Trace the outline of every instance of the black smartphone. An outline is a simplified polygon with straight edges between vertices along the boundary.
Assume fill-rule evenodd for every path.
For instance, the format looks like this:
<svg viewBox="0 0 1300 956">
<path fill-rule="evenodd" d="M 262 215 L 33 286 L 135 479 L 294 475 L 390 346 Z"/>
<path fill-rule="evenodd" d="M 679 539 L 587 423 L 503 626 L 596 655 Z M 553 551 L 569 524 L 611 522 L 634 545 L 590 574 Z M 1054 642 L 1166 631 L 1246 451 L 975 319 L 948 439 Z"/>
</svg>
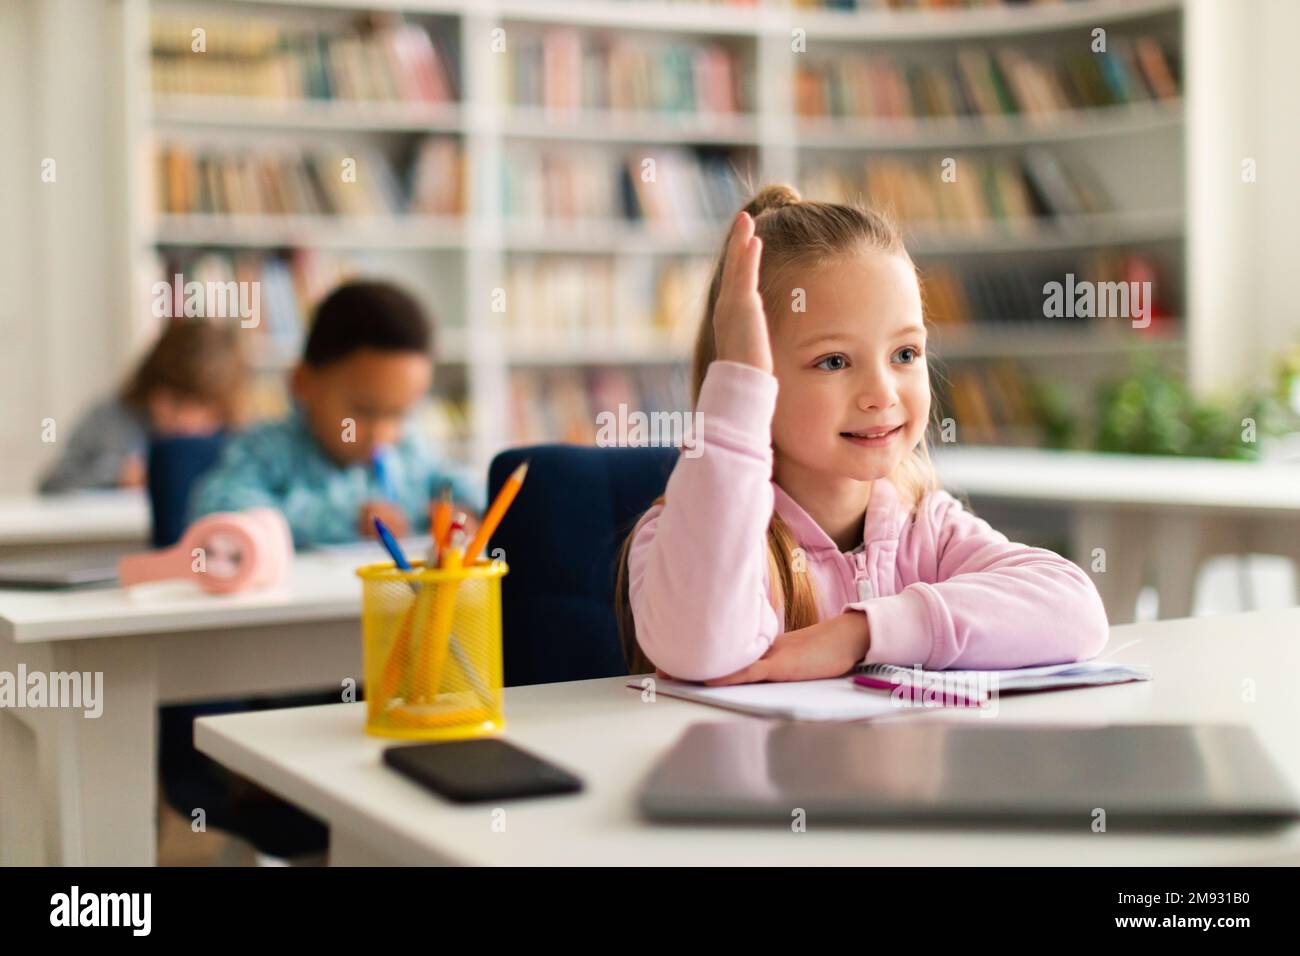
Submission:
<svg viewBox="0 0 1300 956">
<path fill-rule="evenodd" d="M 432 743 L 388 748 L 383 753 L 384 762 L 399 772 L 449 800 L 466 803 L 576 792 L 582 790 L 582 781 L 570 773 L 503 740 L 492 738 Z"/>
</svg>

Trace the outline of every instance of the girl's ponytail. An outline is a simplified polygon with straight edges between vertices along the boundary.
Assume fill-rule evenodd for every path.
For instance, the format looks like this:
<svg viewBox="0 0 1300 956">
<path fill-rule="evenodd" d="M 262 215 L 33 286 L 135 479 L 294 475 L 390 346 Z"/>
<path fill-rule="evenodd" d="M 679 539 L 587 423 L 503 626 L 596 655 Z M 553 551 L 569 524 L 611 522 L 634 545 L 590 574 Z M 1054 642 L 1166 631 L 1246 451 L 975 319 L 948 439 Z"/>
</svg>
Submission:
<svg viewBox="0 0 1300 956">
<path fill-rule="evenodd" d="M 797 204 L 802 201 L 799 193 L 790 185 L 777 183 L 768 185 L 759 190 L 743 208 L 744 212 L 755 218 L 760 214 L 768 210 L 783 208 Z"/>
</svg>

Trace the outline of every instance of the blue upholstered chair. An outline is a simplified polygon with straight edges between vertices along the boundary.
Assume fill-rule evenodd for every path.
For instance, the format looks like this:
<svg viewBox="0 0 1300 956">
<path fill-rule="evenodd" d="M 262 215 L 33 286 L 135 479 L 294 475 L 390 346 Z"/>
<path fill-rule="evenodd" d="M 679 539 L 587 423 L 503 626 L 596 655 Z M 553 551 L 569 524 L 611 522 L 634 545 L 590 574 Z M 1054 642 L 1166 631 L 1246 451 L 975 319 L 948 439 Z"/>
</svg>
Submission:
<svg viewBox="0 0 1300 956">
<path fill-rule="evenodd" d="M 605 448 L 553 445 L 511 449 L 498 455 L 489 469 L 489 501 L 517 465 L 527 459 L 531 464 L 522 490 L 488 545 L 490 549 L 502 548 L 510 570 L 503 581 L 504 673 L 506 686 L 587 679 L 628 673 L 620 646 L 613 604 L 617 558 L 621 545 L 641 514 L 661 495 L 679 453 L 675 448 Z"/>
</svg>

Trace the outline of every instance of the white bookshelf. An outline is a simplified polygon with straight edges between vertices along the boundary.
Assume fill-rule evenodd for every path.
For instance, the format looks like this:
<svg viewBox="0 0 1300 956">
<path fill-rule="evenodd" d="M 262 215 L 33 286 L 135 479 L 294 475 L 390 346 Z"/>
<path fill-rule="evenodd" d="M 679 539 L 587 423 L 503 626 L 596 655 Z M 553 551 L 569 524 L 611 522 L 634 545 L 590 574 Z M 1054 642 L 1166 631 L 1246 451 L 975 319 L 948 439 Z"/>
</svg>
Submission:
<svg viewBox="0 0 1300 956">
<path fill-rule="evenodd" d="M 248 103 L 248 98 L 157 95 L 153 97 L 152 120 L 157 129 L 193 127 L 263 130 L 330 130 L 348 132 L 369 132 L 456 133 L 465 131 L 465 122 L 461 108 L 452 106 L 387 103 L 314 102 L 258 100 Z"/>
<path fill-rule="evenodd" d="M 650 0 L 220 0 L 123 0 L 127 48 L 126 146 L 134 174 L 128 190 L 127 240 L 135 275 L 143 277 L 154 249 L 219 247 L 241 250 L 298 246 L 393 257 L 408 271 L 426 269 L 422 291 L 431 289 L 444 331 L 440 358 L 458 367 L 471 410 L 472 445 L 462 451 L 469 464 L 480 469 L 511 439 L 508 386 L 511 368 L 684 364 L 686 347 L 662 338 L 569 340 L 520 345 L 490 309 L 491 290 L 504 285 L 507 262 L 518 254 L 611 256 L 617 270 L 664 257 L 712 257 L 721 239 L 722 226 L 704 221 L 671 231 L 612 221 L 541 223 L 503 218 L 496 173 L 507 147 L 579 144 L 612 151 L 697 145 L 735 148 L 752 153 L 758 180 L 794 180 L 823 160 L 915 151 L 1010 151 L 1032 144 L 1061 144 L 1126 164 L 1125 148 L 1140 161 L 1182 163 L 1184 103 L 1146 103 L 1013 120 L 994 128 L 978 122 L 924 120 L 901 125 L 808 120 L 794 114 L 792 29 L 805 30 L 809 49 L 950 49 L 954 44 L 1017 43 L 1147 19 L 1177 30 L 1182 0 L 1083 0 L 1058 6 L 937 13 L 843 13 L 794 9 L 770 0 L 752 9 Z M 452 20 L 459 39 L 461 103 L 449 106 L 264 101 L 219 97 L 152 96 L 149 75 L 150 13 L 198 10 L 202 16 L 257 15 L 319 26 L 367 10 Z M 453 135 L 461 140 L 470 176 L 465 220 L 424 217 L 285 217 L 157 216 L 152 209 L 151 150 L 156 137 L 229 137 L 241 142 L 377 140 L 426 134 Z M 658 113 L 560 112 L 501 105 L 498 64 L 487 43 L 493 28 L 528 31 L 553 27 L 644 32 L 664 38 L 715 40 L 742 50 L 753 67 L 753 112 L 736 116 L 685 117 Z M 1122 168 L 1110 186 L 1122 208 L 1108 215 L 1057 219 L 1047 228 L 1021 229 L 999 225 L 965 234 L 913 224 L 909 247 L 921 263 L 938 258 L 1012 260 L 1107 247 L 1161 245 L 1181 263 L 1185 210 L 1181 183 L 1170 183 L 1157 204 L 1133 189 Z M 1103 363 L 1135 347 L 1132 336 L 1091 327 L 1023 334 L 1010 325 L 939 330 L 940 357 L 953 362 L 1002 356 L 1028 362 L 1078 357 Z M 1189 345 L 1182 334 L 1135 344 L 1176 361 Z M 135 315 L 147 314 L 147 283 L 142 282 Z M 1181 265 L 1174 284 L 1184 286 Z"/>
</svg>

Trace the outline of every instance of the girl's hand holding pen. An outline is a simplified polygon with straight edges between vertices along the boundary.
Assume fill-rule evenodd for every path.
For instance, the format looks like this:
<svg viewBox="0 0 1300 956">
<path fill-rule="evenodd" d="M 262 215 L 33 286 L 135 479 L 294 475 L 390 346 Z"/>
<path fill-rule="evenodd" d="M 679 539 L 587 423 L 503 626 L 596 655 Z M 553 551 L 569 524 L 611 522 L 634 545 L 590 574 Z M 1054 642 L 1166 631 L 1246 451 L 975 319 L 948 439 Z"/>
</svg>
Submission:
<svg viewBox="0 0 1300 956">
<path fill-rule="evenodd" d="M 837 616 L 805 628 L 779 635 L 763 656 L 752 664 L 728 676 L 703 682 L 710 687 L 769 681 L 798 681 L 834 678 L 846 675 L 865 658 L 871 642 L 867 615 L 859 611 L 847 611 Z"/>
<path fill-rule="evenodd" d="M 755 234 L 754 219 L 742 211 L 735 220 L 728 242 L 718 298 L 714 311 L 714 334 L 717 358 L 752 366 L 769 373 L 774 370 L 767 322 L 758 288 L 762 242 Z"/>
</svg>

